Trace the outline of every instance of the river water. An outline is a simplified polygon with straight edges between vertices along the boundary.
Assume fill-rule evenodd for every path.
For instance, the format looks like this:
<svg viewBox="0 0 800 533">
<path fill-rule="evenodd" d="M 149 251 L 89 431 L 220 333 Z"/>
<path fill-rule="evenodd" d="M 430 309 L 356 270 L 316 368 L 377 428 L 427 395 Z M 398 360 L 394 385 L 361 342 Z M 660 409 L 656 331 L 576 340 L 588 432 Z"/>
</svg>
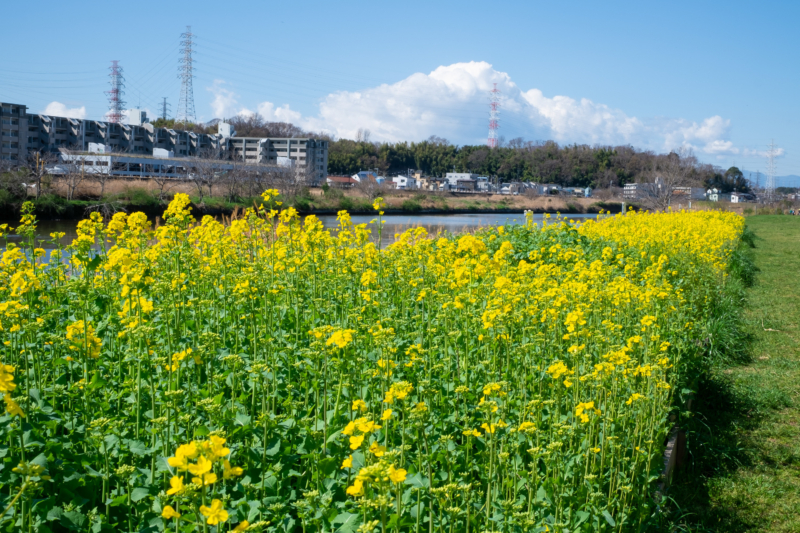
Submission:
<svg viewBox="0 0 800 533">
<path fill-rule="evenodd" d="M 384 223 L 380 243 L 385 246 L 395 241 L 394 235 L 412 227 L 424 226 L 430 235 L 445 232 L 458 233 L 486 226 L 521 224 L 525 222 L 525 214 L 499 214 L 486 213 L 482 214 L 442 214 L 420 215 L 387 215 L 383 217 Z M 76 229 L 78 220 L 45 220 L 38 223 L 38 240 L 50 241 L 50 233 L 62 232 L 66 235 L 59 241 L 64 247 L 77 237 Z M 338 225 L 336 216 L 332 215 L 317 216 L 326 228 L 334 228 Z M 351 218 L 354 225 L 368 223 L 378 218 L 373 215 L 353 215 Z M 595 219 L 598 215 L 590 214 L 565 215 L 566 219 L 578 222 L 588 219 Z M 18 235 L 12 234 L 7 237 L 8 242 L 18 243 L 23 239 Z M 55 248 L 51 242 L 46 242 L 39 245 L 46 250 Z M 537 214 L 533 216 L 535 222 L 541 222 L 545 215 Z M 15 228 L 18 221 L 0 221 L 0 224 L 6 223 Z M 377 224 L 372 224 L 374 236 L 377 240 Z M 4 245 L 0 240 L 0 246 Z"/>
</svg>

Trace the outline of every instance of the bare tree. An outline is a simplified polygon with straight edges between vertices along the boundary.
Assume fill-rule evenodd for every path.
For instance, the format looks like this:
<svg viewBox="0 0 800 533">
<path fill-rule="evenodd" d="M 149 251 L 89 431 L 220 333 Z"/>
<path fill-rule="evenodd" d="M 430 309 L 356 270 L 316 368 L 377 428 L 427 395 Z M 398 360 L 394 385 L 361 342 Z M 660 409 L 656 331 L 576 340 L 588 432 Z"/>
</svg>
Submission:
<svg viewBox="0 0 800 533">
<path fill-rule="evenodd" d="M 75 199 L 75 194 L 78 188 L 88 177 L 94 170 L 93 161 L 87 175 L 86 162 L 86 155 L 76 149 L 60 148 L 60 163 L 56 166 L 57 170 L 58 181 L 62 183 L 66 189 L 66 194 L 67 200 L 71 200 Z"/>
<path fill-rule="evenodd" d="M 159 186 L 159 202 L 163 202 L 165 198 L 166 192 L 170 190 L 178 184 L 175 174 L 157 173 L 153 173 L 151 177 L 154 182 Z"/>
<path fill-rule="evenodd" d="M 209 149 L 201 153 L 196 157 L 191 159 L 187 166 L 190 174 L 189 178 L 194 184 L 199 196 L 199 201 L 202 203 L 205 196 L 211 196 L 213 191 L 213 186 L 219 181 L 219 177 L 223 171 L 221 168 L 220 151 L 217 149 Z"/>
<path fill-rule="evenodd" d="M 35 196 L 37 200 L 42 195 L 44 190 L 49 190 L 52 185 L 52 178 L 51 171 L 52 167 L 57 161 L 57 155 L 47 152 L 42 153 L 35 151 L 28 153 L 27 164 L 27 185 L 35 187 Z"/>
<path fill-rule="evenodd" d="M 270 188 L 275 188 L 288 198 L 293 198 L 298 195 L 302 189 L 308 187 L 311 182 L 312 169 L 306 166 L 301 166 L 294 165 L 290 166 L 284 166 L 270 167 L 264 171 L 265 184 Z"/>
<path fill-rule="evenodd" d="M 700 185 L 700 177 L 698 173 L 698 162 L 690 149 L 682 148 L 664 156 L 659 156 L 654 159 L 649 174 L 653 182 L 645 184 L 642 190 L 642 198 L 647 206 L 652 209 L 665 210 L 671 205 L 677 189 L 685 187 L 691 187 Z"/>
<path fill-rule="evenodd" d="M 15 198 L 25 198 L 27 192 L 24 185 L 25 173 L 23 170 L 19 169 L 16 161 L 0 159 L 0 191 L 8 191 L 3 195 L 6 199 Z"/>
<path fill-rule="evenodd" d="M 252 113 L 254 114 L 240 115 L 226 121 L 233 126 L 237 136 L 244 137 L 265 137 L 280 138 L 284 137 L 288 138 L 312 136 L 316 136 L 290 123 L 284 122 L 269 122 L 265 120 L 263 116 L 258 113 Z"/>
<path fill-rule="evenodd" d="M 369 142 L 371 134 L 370 130 L 365 128 L 359 128 L 357 131 L 356 137 L 356 141 L 359 142 Z"/>
<path fill-rule="evenodd" d="M 102 200 L 105 196 L 105 186 L 112 177 L 111 170 L 111 161 L 108 166 L 98 166 L 98 161 L 95 161 L 93 169 L 89 175 L 89 179 L 100 186 L 99 198 Z"/>
<path fill-rule="evenodd" d="M 234 159 L 231 161 L 226 161 L 227 169 L 221 172 L 219 181 L 222 186 L 229 201 L 233 201 L 240 197 L 245 192 L 245 185 L 247 181 L 255 177 L 255 173 L 252 173 L 246 164 Z M 250 196 L 254 196 L 251 192 Z"/>
<path fill-rule="evenodd" d="M 355 188 L 372 200 L 386 193 L 389 188 L 385 185 L 377 182 L 377 181 L 373 175 L 369 174 L 359 182 L 356 184 Z"/>
</svg>

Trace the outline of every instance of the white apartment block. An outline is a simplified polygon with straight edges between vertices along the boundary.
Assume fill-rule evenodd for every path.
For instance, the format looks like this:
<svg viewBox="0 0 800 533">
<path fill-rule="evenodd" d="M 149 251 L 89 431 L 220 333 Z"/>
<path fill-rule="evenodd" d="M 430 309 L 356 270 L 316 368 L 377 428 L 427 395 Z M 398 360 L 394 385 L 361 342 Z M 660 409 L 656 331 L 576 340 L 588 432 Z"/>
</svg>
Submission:
<svg viewBox="0 0 800 533">
<path fill-rule="evenodd" d="M 224 140 L 229 159 L 243 161 L 249 164 L 255 164 L 267 166 L 283 166 L 306 169 L 308 176 L 316 184 L 324 183 L 327 177 L 328 159 L 328 141 L 306 138 L 263 138 L 231 137 Z"/>
<path fill-rule="evenodd" d="M 328 156 L 328 141 L 308 138 L 246 138 L 234 137 L 229 124 L 219 123 L 217 134 L 201 134 L 169 128 L 157 128 L 147 122 L 146 114 L 140 110 L 130 110 L 129 124 L 70 118 L 28 113 L 25 105 L 0 102 L 0 158 L 15 161 L 24 161 L 30 151 L 59 153 L 63 147 L 80 152 L 87 152 L 90 143 L 104 145 L 120 155 L 152 157 L 167 153 L 176 157 L 205 157 L 240 160 L 248 164 L 267 166 L 291 166 L 299 169 L 304 168 L 313 184 L 323 184 L 327 176 Z"/>
</svg>

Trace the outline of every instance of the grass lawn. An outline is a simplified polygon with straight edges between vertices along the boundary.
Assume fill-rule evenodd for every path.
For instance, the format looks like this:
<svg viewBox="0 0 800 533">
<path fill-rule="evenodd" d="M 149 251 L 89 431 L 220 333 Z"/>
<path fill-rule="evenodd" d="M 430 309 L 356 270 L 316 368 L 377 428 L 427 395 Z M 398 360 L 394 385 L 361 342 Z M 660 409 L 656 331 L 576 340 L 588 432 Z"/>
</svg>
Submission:
<svg viewBox="0 0 800 533">
<path fill-rule="evenodd" d="M 700 386 L 690 433 L 688 465 L 677 476 L 669 495 L 674 499 L 676 521 L 684 530 L 734 532 L 745 531 L 800 532 L 800 217 L 773 215 L 747 217 L 747 225 L 756 235 L 754 259 L 759 271 L 754 285 L 745 291 L 747 303 L 742 303 L 742 317 L 747 343 L 746 356 L 715 363 L 708 379 Z"/>
</svg>

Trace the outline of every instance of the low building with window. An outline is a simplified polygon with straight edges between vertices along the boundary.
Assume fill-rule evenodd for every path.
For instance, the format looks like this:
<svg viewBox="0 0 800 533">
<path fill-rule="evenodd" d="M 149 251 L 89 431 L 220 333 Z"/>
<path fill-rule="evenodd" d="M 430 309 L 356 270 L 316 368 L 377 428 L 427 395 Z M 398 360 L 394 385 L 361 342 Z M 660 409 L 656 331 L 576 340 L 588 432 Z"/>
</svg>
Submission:
<svg viewBox="0 0 800 533">
<path fill-rule="evenodd" d="M 336 176 L 328 175 L 326 179 L 326 183 L 331 187 L 344 189 L 353 187 L 359 182 L 349 176 Z"/>
</svg>

